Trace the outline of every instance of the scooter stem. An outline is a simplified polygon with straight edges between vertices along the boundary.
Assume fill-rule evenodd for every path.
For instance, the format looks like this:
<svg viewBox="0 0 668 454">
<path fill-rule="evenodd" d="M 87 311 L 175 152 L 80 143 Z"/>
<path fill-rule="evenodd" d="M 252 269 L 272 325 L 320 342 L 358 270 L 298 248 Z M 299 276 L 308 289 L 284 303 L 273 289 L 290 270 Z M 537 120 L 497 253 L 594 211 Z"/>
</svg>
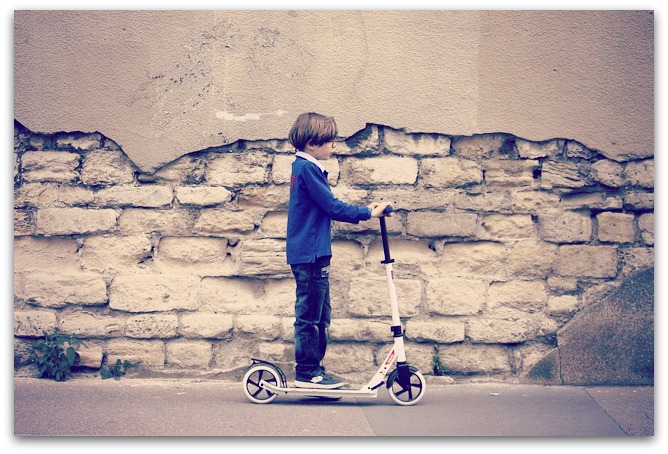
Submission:
<svg viewBox="0 0 668 454">
<path fill-rule="evenodd" d="M 381 216 L 379 219 L 380 223 L 381 236 L 384 253 L 384 260 L 380 262 L 386 266 L 386 272 L 389 290 L 389 294 L 391 305 L 392 325 L 392 329 L 395 334 L 395 338 L 401 336 L 401 325 L 398 308 L 398 304 L 392 264 L 395 261 L 391 258 L 390 253 L 385 216 Z M 393 210 L 392 206 L 388 206 L 384 211 L 384 214 L 390 214 Z"/>
</svg>

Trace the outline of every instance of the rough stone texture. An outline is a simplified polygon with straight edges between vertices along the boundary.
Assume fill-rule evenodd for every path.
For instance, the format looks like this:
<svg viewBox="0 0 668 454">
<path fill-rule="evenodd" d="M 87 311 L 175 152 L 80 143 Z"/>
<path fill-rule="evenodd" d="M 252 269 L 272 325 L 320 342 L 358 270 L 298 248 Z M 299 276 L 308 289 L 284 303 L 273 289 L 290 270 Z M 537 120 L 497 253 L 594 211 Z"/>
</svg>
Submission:
<svg viewBox="0 0 668 454">
<path fill-rule="evenodd" d="M 603 317 L 592 324 L 588 344 L 566 337 L 579 318 L 605 303 L 629 276 L 654 269 L 654 207 L 653 158 L 641 156 L 622 163 L 573 141 L 559 139 L 533 142 L 503 134 L 451 137 L 439 134 L 422 134 L 373 125 L 336 147 L 337 154 L 325 164 L 335 196 L 359 206 L 386 199 L 396 208 L 387 225 L 400 311 L 406 334 L 409 361 L 425 374 L 433 373 L 435 353 L 453 380 L 484 379 L 523 380 L 554 384 L 586 380 L 576 361 L 595 362 L 612 337 L 622 340 L 639 326 L 651 333 L 651 311 L 607 310 L 616 317 Z M 141 173 L 114 143 L 98 134 L 34 134 L 17 126 L 14 153 L 14 334 L 18 373 L 26 367 L 31 343 L 46 330 L 78 335 L 95 347 L 87 361 L 97 368 L 103 353 L 111 364 L 117 359 L 138 362 L 140 374 L 171 374 L 238 373 L 255 355 L 293 368 L 294 281 L 284 255 L 292 151 L 285 140 L 241 142 L 186 155 L 150 174 Z M 384 358 L 390 338 L 389 297 L 376 219 L 356 224 L 334 222 L 331 291 L 333 313 L 326 367 L 348 381 L 365 380 Z M 597 369 L 595 383 L 648 383 L 648 355 L 626 347 L 627 357 L 635 356 L 644 364 L 606 361 Z M 620 290 L 616 308 L 635 299 L 633 292 Z M 646 302 L 653 289 L 638 290 Z"/>
<path fill-rule="evenodd" d="M 618 289 L 608 296 L 588 306 L 574 318 L 572 322 L 558 332 L 559 354 L 547 357 L 531 369 L 529 373 L 535 377 L 553 378 L 558 376 L 564 384 L 581 385 L 646 385 L 654 383 L 654 268 L 639 273 L 624 281 Z M 609 329 L 623 323 L 624 329 Z"/>
</svg>

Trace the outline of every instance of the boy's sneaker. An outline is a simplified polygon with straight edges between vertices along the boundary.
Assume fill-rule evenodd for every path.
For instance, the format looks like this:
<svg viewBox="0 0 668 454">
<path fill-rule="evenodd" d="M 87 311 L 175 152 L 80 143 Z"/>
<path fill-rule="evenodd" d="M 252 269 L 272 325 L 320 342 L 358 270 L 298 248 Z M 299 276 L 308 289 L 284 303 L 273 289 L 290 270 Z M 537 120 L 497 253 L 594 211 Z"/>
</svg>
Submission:
<svg viewBox="0 0 668 454">
<path fill-rule="evenodd" d="M 298 374 L 294 381 L 295 387 L 315 389 L 336 389 L 342 387 L 345 383 L 338 381 L 323 371 L 317 371 L 315 376 L 303 376 Z"/>
</svg>

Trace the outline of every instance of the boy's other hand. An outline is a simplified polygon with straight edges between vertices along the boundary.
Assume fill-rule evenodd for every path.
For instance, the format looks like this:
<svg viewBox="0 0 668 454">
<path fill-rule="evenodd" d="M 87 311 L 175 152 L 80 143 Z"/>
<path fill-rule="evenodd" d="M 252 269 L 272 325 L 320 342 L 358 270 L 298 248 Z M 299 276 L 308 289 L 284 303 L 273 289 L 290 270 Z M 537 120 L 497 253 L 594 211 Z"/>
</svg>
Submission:
<svg viewBox="0 0 668 454">
<path fill-rule="evenodd" d="M 371 211 L 371 217 L 374 218 L 378 218 L 384 216 L 390 217 L 392 213 L 388 214 L 383 213 L 386 207 L 390 205 L 392 203 L 388 202 L 382 202 L 380 203 L 373 203 L 369 205 L 368 206 L 368 207 Z"/>
</svg>

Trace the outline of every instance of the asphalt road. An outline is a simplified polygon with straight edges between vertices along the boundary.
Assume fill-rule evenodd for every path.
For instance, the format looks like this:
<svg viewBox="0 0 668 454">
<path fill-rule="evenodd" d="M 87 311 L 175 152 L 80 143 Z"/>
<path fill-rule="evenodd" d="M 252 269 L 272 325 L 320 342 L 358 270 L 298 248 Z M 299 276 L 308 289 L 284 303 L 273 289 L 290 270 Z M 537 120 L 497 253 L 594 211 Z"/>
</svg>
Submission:
<svg viewBox="0 0 668 454">
<path fill-rule="evenodd" d="M 585 388 L 581 387 L 492 384 L 437 385 L 429 383 L 425 397 L 416 406 L 404 407 L 394 404 L 384 390 L 374 399 L 346 398 L 332 402 L 317 399 L 281 396 L 269 404 L 253 404 L 246 399 L 240 383 L 175 379 L 165 380 L 124 378 L 120 380 L 74 379 L 61 383 L 29 378 L 15 378 L 14 383 L 14 435 L 26 436 L 227 436 L 244 437 L 267 436 L 548 436 L 593 437 L 639 435 L 652 435 L 654 430 L 654 395 L 652 387 Z"/>
</svg>

